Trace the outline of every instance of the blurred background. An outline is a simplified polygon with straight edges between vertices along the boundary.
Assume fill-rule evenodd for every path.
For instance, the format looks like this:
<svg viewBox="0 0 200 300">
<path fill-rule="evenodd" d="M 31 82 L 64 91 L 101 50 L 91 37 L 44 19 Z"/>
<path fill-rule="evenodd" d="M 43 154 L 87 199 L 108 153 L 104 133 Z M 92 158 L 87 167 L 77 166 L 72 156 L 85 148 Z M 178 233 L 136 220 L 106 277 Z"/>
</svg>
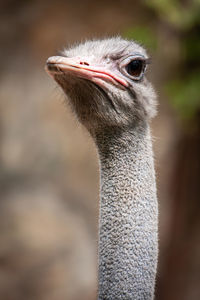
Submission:
<svg viewBox="0 0 200 300">
<path fill-rule="evenodd" d="M 200 53 L 200 0 L 153 0 L 149 1 L 107 0 L 95 1 L 83 0 L 0 0 L 0 54 L 1 59 L 0 78 L 0 300 L 92 300 L 96 297 L 98 193 L 99 188 L 98 165 L 95 148 L 88 134 L 75 119 L 70 110 L 61 91 L 44 71 L 45 60 L 71 44 L 90 38 L 99 38 L 119 34 L 127 38 L 135 39 L 147 47 L 153 59 L 149 76 L 159 94 L 159 113 L 152 125 L 153 132 L 160 213 L 160 252 L 156 291 L 156 300 L 200 300 Z"/>
</svg>

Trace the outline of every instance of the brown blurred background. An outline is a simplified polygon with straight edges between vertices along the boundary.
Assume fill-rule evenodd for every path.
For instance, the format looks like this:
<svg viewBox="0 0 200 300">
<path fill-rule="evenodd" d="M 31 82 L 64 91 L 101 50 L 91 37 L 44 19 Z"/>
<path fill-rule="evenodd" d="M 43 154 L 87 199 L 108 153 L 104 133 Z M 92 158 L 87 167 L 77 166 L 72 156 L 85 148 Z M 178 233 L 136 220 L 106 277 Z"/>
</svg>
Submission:
<svg viewBox="0 0 200 300">
<path fill-rule="evenodd" d="M 119 34 L 125 37 L 136 39 L 147 47 L 153 58 L 149 76 L 159 94 L 159 114 L 152 124 L 154 143 L 160 213 L 160 253 L 156 292 L 156 300 L 200 300 L 200 91 L 200 0 L 165 0 L 139 1 L 117 0 L 113 1 L 49 0 L 0 0 L 0 54 L 1 59 L 0 78 L 0 300 L 94 300 L 96 295 L 98 192 L 98 166 L 95 148 L 88 134 L 77 122 L 66 104 L 64 95 L 44 71 L 45 60 L 62 48 L 76 42 L 95 37 L 102 37 Z"/>
</svg>

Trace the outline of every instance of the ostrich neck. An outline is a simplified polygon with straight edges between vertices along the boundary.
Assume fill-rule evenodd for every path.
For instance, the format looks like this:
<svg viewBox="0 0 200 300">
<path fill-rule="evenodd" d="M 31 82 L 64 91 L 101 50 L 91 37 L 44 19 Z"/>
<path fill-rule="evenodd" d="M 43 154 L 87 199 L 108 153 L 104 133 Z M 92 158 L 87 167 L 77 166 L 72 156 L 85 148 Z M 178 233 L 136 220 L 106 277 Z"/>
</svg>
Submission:
<svg viewBox="0 0 200 300">
<path fill-rule="evenodd" d="M 148 300 L 153 299 L 157 261 L 157 205 L 156 190 L 153 157 L 152 152 L 152 145 L 149 126 L 146 124 L 125 131 L 105 132 L 96 136 L 96 141 L 99 153 L 101 174 L 100 222 L 99 243 L 99 300 L 116 300 L 120 299 L 129 300 Z"/>
</svg>

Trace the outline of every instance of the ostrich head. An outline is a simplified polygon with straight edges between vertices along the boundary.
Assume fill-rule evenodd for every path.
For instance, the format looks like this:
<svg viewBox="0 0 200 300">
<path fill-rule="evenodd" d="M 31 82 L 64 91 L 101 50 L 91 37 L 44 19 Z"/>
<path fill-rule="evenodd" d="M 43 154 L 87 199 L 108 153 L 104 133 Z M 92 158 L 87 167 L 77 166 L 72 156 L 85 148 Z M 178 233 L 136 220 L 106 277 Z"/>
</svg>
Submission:
<svg viewBox="0 0 200 300">
<path fill-rule="evenodd" d="M 145 50 L 139 45 L 132 41 L 124 40 L 118 37 L 109 39 L 89 41 L 67 50 L 63 51 L 61 56 L 53 56 L 48 59 L 46 65 L 46 70 L 62 88 L 67 96 L 72 107 L 81 123 L 92 133 L 106 127 L 116 127 L 125 128 L 133 125 L 138 121 L 151 119 L 155 114 L 155 93 L 145 74 L 149 60 Z"/>
</svg>

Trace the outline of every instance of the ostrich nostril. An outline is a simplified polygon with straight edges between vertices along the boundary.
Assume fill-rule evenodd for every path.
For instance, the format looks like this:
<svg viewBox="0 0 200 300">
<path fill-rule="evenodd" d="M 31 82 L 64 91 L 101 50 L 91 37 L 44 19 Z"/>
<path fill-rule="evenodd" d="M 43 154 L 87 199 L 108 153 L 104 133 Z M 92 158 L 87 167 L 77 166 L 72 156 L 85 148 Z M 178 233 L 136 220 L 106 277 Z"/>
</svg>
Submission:
<svg viewBox="0 0 200 300">
<path fill-rule="evenodd" d="M 89 66 L 89 63 L 85 62 L 86 61 L 81 61 L 80 63 L 81 65 L 85 65 Z"/>
</svg>

